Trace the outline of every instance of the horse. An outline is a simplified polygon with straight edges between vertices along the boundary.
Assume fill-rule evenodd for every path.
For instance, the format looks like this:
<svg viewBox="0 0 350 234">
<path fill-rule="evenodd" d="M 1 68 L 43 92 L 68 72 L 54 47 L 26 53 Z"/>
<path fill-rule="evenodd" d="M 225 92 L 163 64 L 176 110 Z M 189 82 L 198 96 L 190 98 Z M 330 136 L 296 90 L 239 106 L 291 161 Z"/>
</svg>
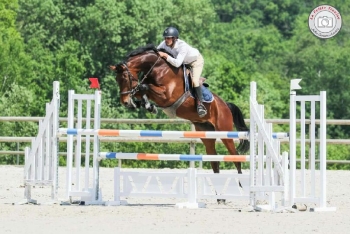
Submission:
<svg viewBox="0 0 350 234">
<path fill-rule="evenodd" d="M 116 81 L 119 85 L 120 99 L 121 104 L 129 108 L 136 108 L 137 106 L 133 100 L 135 98 L 138 100 L 143 100 L 149 110 L 154 112 L 154 108 L 149 106 L 148 99 L 152 101 L 159 107 L 172 110 L 177 117 L 188 120 L 193 123 L 196 131 L 233 131 L 234 127 L 239 131 L 249 131 L 244 121 L 243 115 L 240 109 L 235 104 L 223 101 L 219 96 L 213 93 L 213 101 L 209 103 L 204 103 L 208 113 L 203 117 L 199 117 L 196 110 L 196 103 L 195 98 L 191 96 L 189 91 L 185 91 L 184 66 L 177 68 L 167 63 L 166 60 L 160 57 L 156 48 L 152 44 L 138 48 L 127 55 L 126 60 L 115 65 L 109 66 L 111 70 L 116 71 Z M 233 139 L 222 139 L 223 143 L 231 155 L 245 154 L 249 149 L 249 141 L 246 139 L 241 139 L 236 149 Z M 201 138 L 208 155 L 217 155 L 215 145 L 216 139 L 207 139 Z M 211 166 L 214 173 L 220 173 L 219 162 L 211 162 Z M 242 175 L 241 162 L 234 162 L 238 173 Z"/>
</svg>

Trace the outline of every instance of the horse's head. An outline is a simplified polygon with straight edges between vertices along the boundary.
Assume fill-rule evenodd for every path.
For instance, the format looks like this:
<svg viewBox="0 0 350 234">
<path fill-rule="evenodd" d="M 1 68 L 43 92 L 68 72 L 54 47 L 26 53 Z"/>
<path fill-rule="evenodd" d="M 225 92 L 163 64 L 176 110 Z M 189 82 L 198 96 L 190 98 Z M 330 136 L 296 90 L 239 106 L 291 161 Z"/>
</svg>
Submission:
<svg viewBox="0 0 350 234">
<path fill-rule="evenodd" d="M 113 66 L 110 66 L 110 69 L 114 70 L 116 73 L 116 82 L 117 82 L 119 86 L 120 98 L 120 102 L 125 106 L 132 109 L 136 108 L 135 102 L 134 104 L 132 97 L 137 93 L 136 88 L 138 84 L 137 74 L 138 73 L 128 68 L 127 63 L 119 63 Z"/>
<path fill-rule="evenodd" d="M 151 74 L 152 70 L 156 64 L 160 59 L 159 55 L 156 52 L 156 48 L 152 45 L 147 45 L 147 46 L 139 48 L 129 54 L 125 62 L 122 62 L 109 67 L 116 72 L 116 82 L 118 83 L 120 91 L 120 100 L 123 105 L 129 108 L 137 108 L 133 101 L 133 97 L 140 98 L 140 94 L 139 92 L 146 79 Z"/>
</svg>

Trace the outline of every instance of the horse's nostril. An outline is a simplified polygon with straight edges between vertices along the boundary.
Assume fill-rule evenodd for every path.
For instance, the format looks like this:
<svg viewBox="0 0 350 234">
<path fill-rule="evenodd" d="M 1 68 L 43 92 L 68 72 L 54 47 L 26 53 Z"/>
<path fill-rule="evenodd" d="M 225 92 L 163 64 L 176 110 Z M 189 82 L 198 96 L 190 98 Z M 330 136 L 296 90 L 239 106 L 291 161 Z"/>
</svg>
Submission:
<svg viewBox="0 0 350 234">
<path fill-rule="evenodd" d="M 125 107 L 126 106 L 128 105 L 128 102 L 125 102 L 123 103 Z"/>
</svg>

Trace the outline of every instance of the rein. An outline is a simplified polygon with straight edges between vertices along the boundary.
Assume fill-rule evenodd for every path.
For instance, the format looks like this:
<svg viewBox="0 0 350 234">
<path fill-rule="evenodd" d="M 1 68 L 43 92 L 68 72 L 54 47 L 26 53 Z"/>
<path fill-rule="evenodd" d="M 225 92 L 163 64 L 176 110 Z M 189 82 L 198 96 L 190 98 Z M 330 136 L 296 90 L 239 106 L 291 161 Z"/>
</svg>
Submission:
<svg viewBox="0 0 350 234">
<path fill-rule="evenodd" d="M 128 73 L 128 75 L 130 83 L 130 87 L 132 87 L 132 80 L 137 80 L 138 82 L 138 83 L 135 87 L 130 90 L 125 92 L 121 92 L 120 94 L 130 94 L 131 98 L 132 97 L 139 91 L 140 91 L 140 86 L 141 88 L 142 84 L 147 77 L 153 69 L 154 67 L 160 59 L 162 57 L 158 56 L 157 60 L 155 62 L 149 70 L 143 77 L 140 81 L 133 76 L 130 71 L 126 63 L 124 63 L 125 66 Z"/>
</svg>

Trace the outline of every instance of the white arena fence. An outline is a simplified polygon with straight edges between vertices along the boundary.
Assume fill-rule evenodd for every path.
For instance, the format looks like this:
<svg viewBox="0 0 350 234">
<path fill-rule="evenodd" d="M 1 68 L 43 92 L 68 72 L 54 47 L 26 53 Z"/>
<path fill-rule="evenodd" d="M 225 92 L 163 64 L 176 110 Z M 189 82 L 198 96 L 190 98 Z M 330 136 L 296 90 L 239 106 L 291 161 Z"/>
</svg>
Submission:
<svg viewBox="0 0 350 234">
<path fill-rule="evenodd" d="M 57 201 L 57 144 L 59 137 L 67 136 L 67 167 L 65 200 L 72 201 L 74 197 L 86 204 L 120 205 L 125 203 L 120 198 L 133 196 L 186 198 L 188 202 L 175 204 L 179 207 L 195 208 L 205 206 L 199 200 L 204 198 L 223 199 L 246 199 L 250 205 L 246 210 L 273 210 L 289 208 L 299 202 L 316 204 L 312 211 L 336 210 L 326 206 L 326 145 L 325 137 L 326 125 L 325 121 L 326 113 L 326 94 L 322 91 L 320 95 L 302 96 L 297 96 L 293 89 L 299 85 L 293 80 L 291 86 L 291 128 L 289 133 L 272 133 L 272 124 L 264 121 L 264 106 L 257 103 L 256 94 L 256 83 L 252 82 L 250 88 L 250 132 L 191 132 L 157 131 L 147 130 L 141 131 L 106 129 L 100 129 L 101 92 L 96 90 L 94 94 L 75 94 L 73 90 L 69 90 L 68 111 L 68 127 L 64 129 L 59 128 L 58 119 L 59 97 L 58 82 L 54 82 L 54 97 L 52 103 L 56 103 L 51 109 L 58 108 L 48 113 L 46 118 L 53 119 L 54 124 L 48 120 L 40 126 L 39 135 L 31 148 L 26 149 L 25 182 L 25 202 L 36 202 L 31 197 L 31 186 L 38 184 L 52 186 L 52 200 Z M 210 138 L 250 138 L 250 155 L 188 155 L 122 152 L 100 152 L 99 141 L 100 136 L 127 137 L 131 140 L 141 137 L 168 137 L 181 139 L 185 137 Z M 250 161 L 250 170 L 248 175 L 229 173 L 220 174 L 204 173 L 193 167 L 184 172 L 131 172 L 125 171 L 119 167 L 115 168 L 114 189 L 114 201 L 103 201 L 102 194 L 99 184 L 99 161 L 107 158 L 143 160 L 174 160 L 197 161 Z M 302 125 L 305 125 L 305 102 L 311 102 L 311 124 L 315 123 L 315 104 L 320 102 L 321 110 L 320 118 L 321 124 L 321 135 L 319 140 L 324 143 L 320 154 L 321 166 L 319 170 L 311 166 L 311 181 L 307 183 L 305 163 L 305 133 L 301 128 L 300 138 L 302 143 L 300 156 L 302 161 L 302 181 L 300 185 L 295 182 L 296 168 L 296 105 L 300 101 Z M 288 139 L 288 134 L 290 139 L 290 160 L 286 152 L 280 153 L 280 139 Z M 92 139 L 93 156 L 92 165 L 89 165 L 90 145 Z M 81 168 L 82 152 L 85 156 L 85 166 Z M 321 181 L 316 185 L 316 173 L 320 173 Z M 313 136 L 311 145 L 315 146 L 316 136 Z M 83 106 L 86 106 L 86 116 L 83 118 Z M 265 200 L 266 205 L 258 205 L 260 200 Z M 90 127 L 90 121 L 93 117 L 95 123 Z M 311 150 L 314 159 L 316 150 Z M 81 146 L 85 143 L 85 151 Z M 300 189 L 302 194 L 296 194 Z M 86 120 L 83 127 L 83 119 Z M 315 165 L 315 160 L 311 161 Z M 279 194 L 279 199 L 275 198 Z"/>
</svg>

